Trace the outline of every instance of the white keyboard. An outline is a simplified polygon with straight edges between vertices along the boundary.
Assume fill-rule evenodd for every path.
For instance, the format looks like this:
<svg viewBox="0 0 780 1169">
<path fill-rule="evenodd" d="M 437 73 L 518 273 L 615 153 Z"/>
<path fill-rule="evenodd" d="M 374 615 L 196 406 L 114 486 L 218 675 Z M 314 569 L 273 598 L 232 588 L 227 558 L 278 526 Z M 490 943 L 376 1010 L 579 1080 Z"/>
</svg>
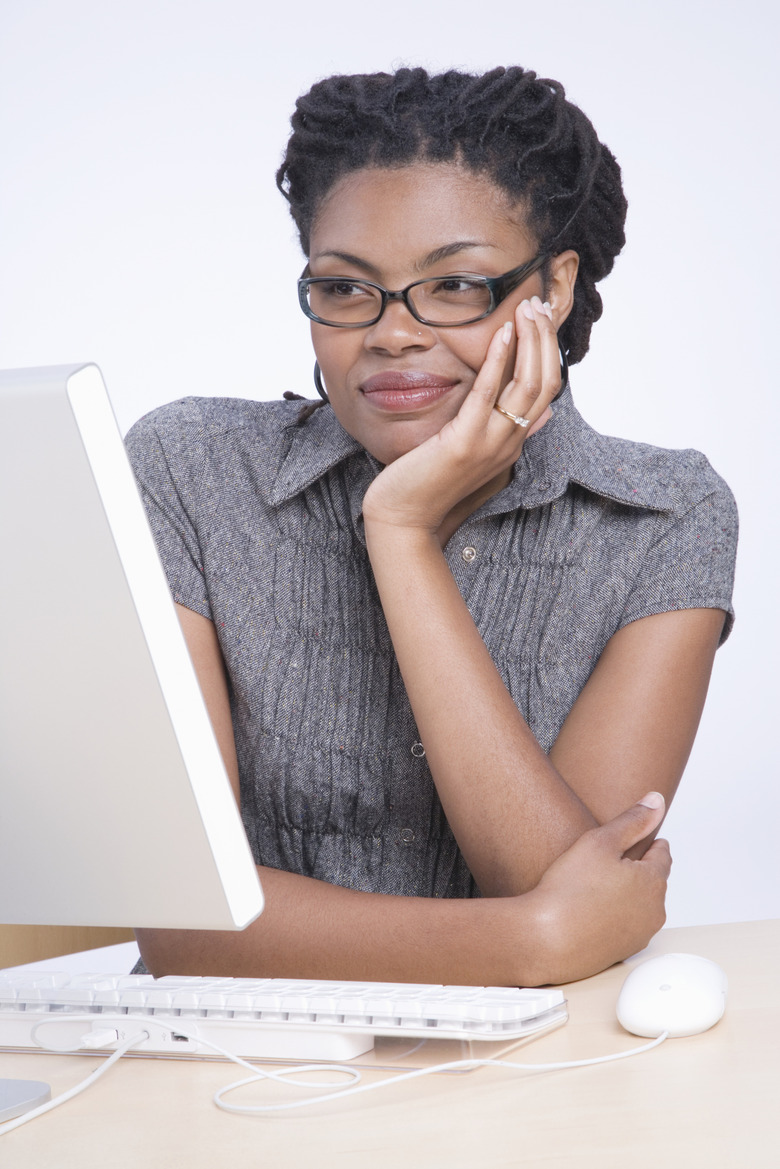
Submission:
<svg viewBox="0 0 780 1169">
<path fill-rule="evenodd" d="M 148 1034 L 133 1052 L 175 1056 L 214 1054 L 201 1040 L 207 1040 L 243 1058 L 344 1061 L 371 1051 L 375 1035 L 430 1039 L 513 1041 L 566 1020 L 565 998 L 560 990 L 266 979 L 131 975 L 79 974 L 0 970 L 0 1047 L 22 1049 L 88 1050 L 97 1046 L 108 1052 L 135 1035 Z"/>
</svg>

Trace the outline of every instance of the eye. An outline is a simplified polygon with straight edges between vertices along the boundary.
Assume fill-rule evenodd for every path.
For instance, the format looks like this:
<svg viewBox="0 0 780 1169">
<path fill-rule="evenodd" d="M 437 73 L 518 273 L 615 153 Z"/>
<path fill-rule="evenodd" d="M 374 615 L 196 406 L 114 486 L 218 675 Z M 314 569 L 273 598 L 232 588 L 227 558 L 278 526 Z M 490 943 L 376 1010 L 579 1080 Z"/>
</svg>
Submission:
<svg viewBox="0 0 780 1169">
<path fill-rule="evenodd" d="M 479 279 L 453 276 L 430 282 L 430 292 L 434 295 L 472 295 L 476 290 L 483 291 L 485 287 L 484 282 Z"/>
<path fill-rule="evenodd" d="M 423 310 L 423 315 L 428 315 L 437 306 L 445 310 L 449 305 L 455 312 L 466 311 L 482 314 L 490 305 L 490 293 L 484 278 L 453 275 L 424 282 L 415 289 L 415 300 Z"/>
<path fill-rule="evenodd" d="M 311 293 L 325 298 L 338 299 L 351 299 L 359 297 L 370 297 L 374 293 L 371 288 L 358 282 L 345 279 L 323 280 L 310 286 Z"/>
<path fill-rule="evenodd" d="M 315 279 L 307 285 L 309 307 L 316 317 L 328 323 L 354 325 L 369 323 L 378 316 L 381 309 L 381 291 L 369 284 L 343 277 Z"/>
</svg>

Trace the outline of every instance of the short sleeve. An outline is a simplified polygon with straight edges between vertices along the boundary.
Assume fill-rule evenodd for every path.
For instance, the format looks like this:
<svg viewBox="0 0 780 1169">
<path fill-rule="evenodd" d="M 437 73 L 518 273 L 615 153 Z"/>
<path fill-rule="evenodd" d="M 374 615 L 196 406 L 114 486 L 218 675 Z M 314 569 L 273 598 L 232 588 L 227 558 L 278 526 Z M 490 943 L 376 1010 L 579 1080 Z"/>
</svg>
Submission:
<svg viewBox="0 0 780 1169">
<path fill-rule="evenodd" d="M 719 479 L 717 487 L 678 518 L 673 518 L 647 553 L 633 589 L 628 597 L 619 627 L 649 615 L 692 608 L 720 608 L 727 614 L 720 642 L 725 641 L 732 628 L 734 616 L 732 600 L 738 524 L 736 504 L 727 486 Z"/>
<path fill-rule="evenodd" d="M 179 443 L 166 441 L 168 428 L 163 411 L 172 409 L 168 407 L 146 416 L 133 426 L 126 437 L 125 444 L 173 598 L 178 603 L 212 620 L 203 567 L 203 561 L 196 529 L 188 512 L 188 501 L 193 498 L 197 475 L 196 469 L 188 463 Z"/>
</svg>

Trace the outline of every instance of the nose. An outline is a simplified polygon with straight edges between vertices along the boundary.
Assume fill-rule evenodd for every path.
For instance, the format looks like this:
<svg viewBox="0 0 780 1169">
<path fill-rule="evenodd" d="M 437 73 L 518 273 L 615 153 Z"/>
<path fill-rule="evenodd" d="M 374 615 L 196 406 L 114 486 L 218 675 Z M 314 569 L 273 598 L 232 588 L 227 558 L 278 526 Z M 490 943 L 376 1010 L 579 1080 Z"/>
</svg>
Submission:
<svg viewBox="0 0 780 1169">
<path fill-rule="evenodd" d="M 365 345 L 372 350 L 392 355 L 398 355 L 410 350 L 426 350 L 435 343 L 435 334 L 432 328 L 416 320 L 403 302 L 399 300 L 391 300 L 387 304 L 384 312 L 378 321 L 367 328 L 365 336 Z"/>
</svg>

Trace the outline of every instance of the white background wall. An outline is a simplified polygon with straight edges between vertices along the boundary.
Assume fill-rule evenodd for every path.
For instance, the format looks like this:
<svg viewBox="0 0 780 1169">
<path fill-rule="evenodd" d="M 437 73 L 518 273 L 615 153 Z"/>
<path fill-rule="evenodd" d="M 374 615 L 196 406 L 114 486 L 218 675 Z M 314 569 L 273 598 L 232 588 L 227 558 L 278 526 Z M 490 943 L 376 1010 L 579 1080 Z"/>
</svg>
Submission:
<svg viewBox="0 0 780 1169">
<path fill-rule="evenodd" d="M 417 64 L 478 70 L 515 62 L 561 80 L 620 159 L 629 198 L 628 245 L 604 288 L 605 317 L 595 328 L 591 352 L 572 380 L 580 409 L 599 430 L 669 446 L 702 448 L 735 490 L 743 517 L 735 634 L 718 656 L 708 707 L 684 782 L 666 825 L 676 859 L 669 904 L 670 925 L 780 916 L 778 863 L 777 626 L 778 522 L 770 493 L 777 446 L 778 97 L 777 6 L 770 0 L 654 0 L 653 5 L 606 0 L 557 0 L 556 4 L 403 0 L 386 3 L 299 0 L 265 16 L 260 0 L 29 0 L 7 3 L 0 17 L 0 368 L 94 359 L 102 366 L 122 429 L 155 405 L 189 393 L 276 397 L 287 387 L 309 395 L 312 359 L 293 284 L 303 263 L 274 178 L 295 97 L 320 76 Z"/>
</svg>

